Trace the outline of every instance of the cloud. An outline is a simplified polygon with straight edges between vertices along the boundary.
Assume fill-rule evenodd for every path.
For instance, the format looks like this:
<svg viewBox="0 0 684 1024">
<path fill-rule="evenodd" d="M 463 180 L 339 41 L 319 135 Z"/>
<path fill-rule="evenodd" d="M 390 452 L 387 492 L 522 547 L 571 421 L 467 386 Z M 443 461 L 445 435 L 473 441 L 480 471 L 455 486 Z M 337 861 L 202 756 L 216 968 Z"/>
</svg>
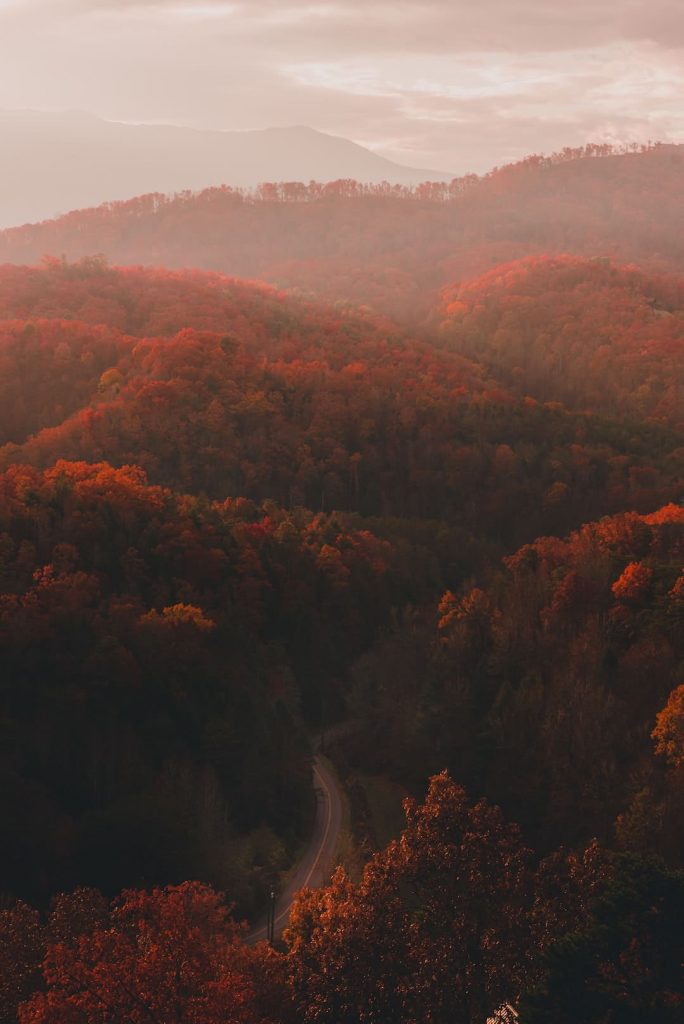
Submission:
<svg viewBox="0 0 684 1024">
<path fill-rule="evenodd" d="M 91 19 L 103 15 L 118 19 L 174 19 L 210 23 L 222 18 L 232 22 L 231 28 L 241 34 L 270 32 L 297 48 L 317 42 L 337 50 L 422 52 L 428 53 L 494 50 L 556 51 L 623 40 L 649 40 L 670 46 L 684 43 L 684 28 L 680 0 L 655 0 L 647 6 L 640 0 L 576 0 L 568 5 L 543 0 L 405 0 L 317 0 L 124 0 L 0 0 L 0 17 L 4 6 L 29 12 L 39 8 L 48 16 Z M 265 38 L 267 46 L 275 40 Z"/>
<path fill-rule="evenodd" d="M 584 0 L 564 5 L 545 0 L 339 0 L 56 0 L 0 0 L 0 107 L 84 108 L 114 119 L 175 122 L 207 127 L 246 128 L 299 122 L 373 146 L 403 161 L 461 172 L 591 139 L 684 139 L 684 116 L 679 110 L 684 89 L 684 27 L 679 0 Z"/>
<path fill-rule="evenodd" d="M 575 0 L 571 5 L 539 0 L 480 0 L 477 4 L 464 0 L 376 0 L 370 5 L 367 0 L 232 0 L 48 0 L 26 0 L 85 15 L 105 11 L 117 16 L 132 14 L 166 17 L 178 15 L 199 21 L 222 17 L 238 19 L 242 30 L 281 30 L 295 46 L 315 40 L 338 49 L 353 45 L 355 50 L 396 50 L 432 53 L 469 50 L 513 49 L 551 51 L 568 49 L 583 45 L 593 46 L 619 39 L 653 41 L 671 46 L 684 41 L 684 27 L 679 0 L 657 0 L 647 6 L 640 0 Z"/>
</svg>

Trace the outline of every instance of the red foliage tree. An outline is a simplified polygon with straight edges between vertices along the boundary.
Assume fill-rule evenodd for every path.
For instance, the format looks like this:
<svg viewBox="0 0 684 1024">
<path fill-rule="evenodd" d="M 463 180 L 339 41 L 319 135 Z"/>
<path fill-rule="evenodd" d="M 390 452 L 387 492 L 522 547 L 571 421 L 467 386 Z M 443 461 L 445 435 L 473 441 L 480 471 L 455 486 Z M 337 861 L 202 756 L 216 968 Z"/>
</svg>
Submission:
<svg viewBox="0 0 684 1024">
<path fill-rule="evenodd" d="M 652 733 L 652 737 L 656 742 L 656 752 L 666 757 L 669 763 L 675 767 L 681 767 L 684 763 L 684 684 L 673 690 L 664 708 L 659 713 L 656 720 L 656 725 Z"/>
<path fill-rule="evenodd" d="M 150 892 L 127 891 L 113 908 L 107 923 L 68 942 L 49 943 L 44 965 L 46 991 L 37 993 L 19 1009 L 20 1024 L 154 1024 L 216 1024 L 219 1020 L 236 1024 L 268 1024 L 260 1010 L 252 978 L 256 962 L 263 954 L 246 948 L 219 895 L 201 884 L 189 883 Z M 283 1004 L 287 1002 L 287 991 L 282 989 Z"/>
<path fill-rule="evenodd" d="M 434 1024 L 478 1023 L 516 993 L 532 941 L 527 853 L 516 827 L 505 823 L 498 809 L 482 802 L 470 807 L 464 791 L 443 774 L 433 777 L 424 804 L 406 803 L 407 825 L 402 837 L 369 861 L 357 886 L 339 869 L 328 889 L 301 893 L 293 910 L 287 935 L 292 976 L 304 1020 L 322 1024 L 425 1021 Z"/>
</svg>

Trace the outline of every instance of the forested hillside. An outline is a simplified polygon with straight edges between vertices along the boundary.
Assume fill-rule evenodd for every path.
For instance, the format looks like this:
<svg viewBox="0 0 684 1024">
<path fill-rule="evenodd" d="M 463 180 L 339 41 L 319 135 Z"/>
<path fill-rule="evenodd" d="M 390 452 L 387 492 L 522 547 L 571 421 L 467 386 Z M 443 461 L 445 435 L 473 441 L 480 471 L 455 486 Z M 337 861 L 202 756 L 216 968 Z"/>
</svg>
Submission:
<svg viewBox="0 0 684 1024">
<path fill-rule="evenodd" d="M 645 517 L 630 512 L 589 524 L 565 539 L 542 538 L 507 557 L 486 588 L 475 587 L 462 593 L 446 592 L 430 616 L 406 621 L 354 667 L 352 705 L 364 724 L 362 731 L 346 742 L 347 764 L 390 773 L 414 788 L 426 769 L 448 766 L 454 776 L 500 803 L 542 849 L 599 836 L 605 841 L 630 844 L 636 838 L 634 813 L 658 815 L 655 805 L 663 792 L 662 766 L 654 760 L 651 733 L 677 679 L 684 654 L 682 627 L 684 583 L 684 509 L 673 504 Z M 673 808 L 650 837 L 650 848 L 682 852 L 680 843 L 681 813 Z"/>
<path fill-rule="evenodd" d="M 401 596 L 400 577 L 390 546 L 339 517 L 258 507 L 243 498 L 214 503 L 148 485 L 140 468 L 60 462 L 44 473 L 15 465 L 0 477 L 0 649 L 3 666 L 2 764 L 3 768 L 2 820 L 9 826 L 2 852 L 3 890 L 39 900 L 78 884 L 95 884 L 110 892 L 127 885 L 204 876 L 229 889 L 247 913 L 259 896 L 255 862 L 280 871 L 308 821 L 310 806 L 306 739 L 301 734 L 301 711 L 317 712 L 323 688 L 334 704 L 336 679 L 387 620 L 389 606 Z"/>
<path fill-rule="evenodd" d="M 23 373 L 26 383 L 14 422 L 8 422 L 0 459 L 4 467 L 19 461 L 46 468 L 58 458 L 106 460 L 115 465 L 140 464 L 152 482 L 217 498 L 236 495 L 322 511 L 342 509 L 373 517 L 440 520 L 509 547 L 545 532 L 567 529 L 587 519 L 628 506 L 645 511 L 679 495 L 682 437 L 675 422 L 636 423 L 604 412 L 602 404 L 581 413 L 512 392 L 497 381 L 494 371 L 444 346 L 417 339 L 377 319 L 343 313 L 215 276 L 119 271 L 88 263 L 21 273 L 10 268 L 0 274 L 6 314 L 59 311 L 62 317 L 0 321 L 7 388 Z M 212 326 L 211 332 L 187 326 L 171 337 L 133 337 L 63 319 L 72 294 L 75 315 L 106 316 L 120 324 L 125 312 L 140 333 L 157 324 L 174 331 L 183 315 L 179 303 L 188 294 L 188 321 Z M 31 358 L 46 349 L 48 358 Z"/>
<path fill-rule="evenodd" d="M 567 408 L 629 417 L 681 427 L 684 414 L 684 306 L 683 279 L 675 274 L 654 276 L 636 269 L 617 266 L 604 259 L 590 260 L 562 256 L 554 258 L 536 257 L 504 265 L 480 277 L 444 291 L 439 330 L 448 340 L 450 348 L 484 364 L 518 394 L 529 394 L 541 401 L 561 401 Z"/>
<path fill-rule="evenodd" d="M 423 1024 L 479 1024 L 517 1009 L 524 1024 L 673 1024 L 682 1020 L 684 944 L 684 250 L 680 236 L 683 161 L 679 146 L 618 153 L 600 147 L 529 160 L 478 179 L 407 189 L 281 184 L 249 194 L 224 188 L 169 199 L 152 195 L 0 235 L 0 301 L 0 1019 L 0 1024 Z M 342 793 L 340 867 L 322 888 L 298 895 L 279 946 L 246 945 L 243 917 L 255 926 L 307 853 L 326 797 L 315 759 L 322 744 Z"/>
<path fill-rule="evenodd" d="M 156 194 L 68 214 L 60 219 L 0 232 L 0 261 L 34 263 L 47 254 L 75 259 L 102 252 L 111 262 L 211 269 L 303 290 L 334 301 L 341 299 L 367 305 L 414 324 L 428 315 L 439 288 L 529 254 L 569 253 L 633 262 L 658 270 L 684 270 L 684 247 L 678 227 L 683 217 L 684 154 L 679 146 L 660 145 L 633 152 L 612 151 L 608 146 L 592 146 L 502 167 L 481 178 L 471 175 L 446 184 L 430 183 L 413 188 L 385 185 L 366 186 L 347 180 L 326 184 L 267 184 L 252 193 L 226 186 L 172 197 Z"/>
</svg>

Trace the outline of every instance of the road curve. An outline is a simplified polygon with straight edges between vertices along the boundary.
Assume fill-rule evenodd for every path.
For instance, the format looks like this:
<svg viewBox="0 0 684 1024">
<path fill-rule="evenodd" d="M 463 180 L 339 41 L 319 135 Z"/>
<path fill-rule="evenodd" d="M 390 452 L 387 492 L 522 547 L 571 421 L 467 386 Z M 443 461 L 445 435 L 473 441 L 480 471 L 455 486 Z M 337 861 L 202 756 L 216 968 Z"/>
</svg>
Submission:
<svg viewBox="0 0 684 1024">
<path fill-rule="evenodd" d="M 316 797 L 316 811 L 310 843 L 290 877 L 276 904 L 274 934 L 278 939 L 288 922 L 295 895 L 303 887 L 317 888 L 325 884 L 330 875 L 342 825 L 342 803 L 340 787 L 333 774 L 320 757 L 314 756 L 313 763 L 314 790 Z M 267 938 L 267 924 L 263 923 L 248 934 L 245 940 L 252 945 Z"/>
</svg>

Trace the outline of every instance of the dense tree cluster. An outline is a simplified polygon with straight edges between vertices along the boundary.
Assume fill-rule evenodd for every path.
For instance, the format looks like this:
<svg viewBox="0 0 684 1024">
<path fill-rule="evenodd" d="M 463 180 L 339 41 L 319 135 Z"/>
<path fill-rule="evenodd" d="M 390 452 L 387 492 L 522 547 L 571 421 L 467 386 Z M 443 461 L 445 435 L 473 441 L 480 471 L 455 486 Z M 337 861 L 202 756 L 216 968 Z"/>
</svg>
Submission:
<svg viewBox="0 0 684 1024">
<path fill-rule="evenodd" d="M 0 268 L 0 310 L 3 319 L 30 320 L 72 320 L 94 325 L 104 324 L 124 334 L 137 337 L 171 336 L 186 328 L 214 332 L 233 337 L 253 353 L 314 358 L 324 345 L 327 357 L 351 360 L 356 345 L 364 335 L 396 338 L 405 333 L 387 318 L 343 304 L 334 307 L 293 295 L 256 281 L 245 281 L 219 273 L 184 269 L 179 271 L 132 267 L 111 267 L 101 255 L 72 262 L 46 256 L 39 266 L 13 266 L 7 263 Z"/>
<path fill-rule="evenodd" d="M 325 185 L 292 183 L 266 185 L 253 194 L 225 187 L 171 197 L 155 194 L 70 214 L 57 220 L 0 232 L 0 259 L 22 264 L 38 262 L 47 252 L 75 259 L 103 252 L 114 263 L 202 267 L 312 292 L 333 301 L 341 299 L 372 306 L 414 324 L 426 316 L 440 287 L 529 254 L 566 252 L 638 262 L 656 269 L 684 270 L 684 247 L 678 227 L 682 219 L 684 154 L 679 146 L 662 145 L 623 154 L 602 146 L 566 151 L 550 158 L 533 157 L 480 178 L 472 175 L 449 184 L 429 183 L 413 190 L 391 185 L 366 186 L 346 180 Z"/>
<path fill-rule="evenodd" d="M 602 1024 L 618 1021 L 627 1024 L 677 1024 L 684 1015 L 683 967 L 684 963 L 684 872 L 669 870 L 658 860 L 625 857 L 620 859 L 587 914 L 574 922 L 565 934 L 556 939 L 542 955 L 539 980 L 531 984 L 523 996 L 520 1019 L 528 1024 L 576 1024 L 580 1021 Z"/>
<path fill-rule="evenodd" d="M 511 389 L 544 401 L 560 401 L 570 408 L 605 412 L 668 423 L 681 429 L 684 422 L 684 282 L 676 275 L 649 276 L 635 269 L 618 268 L 606 260 L 585 260 L 568 257 L 537 257 L 498 267 L 484 276 L 447 291 L 444 297 L 446 317 L 440 327 L 452 348 L 489 367 Z"/>
<path fill-rule="evenodd" d="M 328 888 L 301 895 L 293 913 L 288 933 L 296 989 L 305 1008 L 304 1020 L 333 1024 L 342 1021 L 376 1022 L 445 1021 L 468 1024 L 484 1020 L 518 990 L 534 944 L 533 888 L 529 858 L 516 827 L 505 823 L 499 811 L 483 802 L 471 808 L 463 791 L 444 774 L 433 778 L 424 806 L 407 805 L 408 825 L 401 838 L 370 860 L 357 886 L 340 869 Z"/>
<path fill-rule="evenodd" d="M 173 303 L 188 295 L 190 322 L 210 322 L 213 331 L 187 327 L 170 337 L 136 337 L 61 319 L 7 320 L 4 330 L 9 387 L 27 354 L 48 347 L 63 364 L 54 388 L 54 360 L 32 361 L 31 391 L 23 389 L 16 422 L 9 406 L 6 445 L 0 449 L 0 464 L 26 462 L 45 468 L 59 458 L 141 465 L 154 483 L 220 498 L 237 495 L 323 511 L 340 508 L 367 516 L 441 520 L 509 548 L 542 533 L 566 530 L 586 519 L 629 506 L 644 511 L 679 495 L 682 437 L 670 424 L 611 420 L 598 412 L 570 412 L 556 403 L 513 394 L 477 363 L 370 319 L 342 315 L 213 275 L 115 271 L 97 264 L 73 268 L 59 265 L 20 274 L 9 267 L 3 274 L 24 287 L 7 286 L 9 314 L 57 306 L 63 317 L 71 295 L 77 312 L 94 307 L 103 315 L 102 296 L 109 295 L 114 323 L 121 322 L 126 306 L 142 332 L 161 321 L 174 329 L 183 313 Z M 70 367 L 74 365 L 75 393 L 69 394 Z M 58 407 L 66 413 L 56 425 Z"/>
<path fill-rule="evenodd" d="M 532 856 L 515 825 L 506 822 L 499 809 L 482 800 L 473 805 L 445 772 L 433 777 L 423 804 L 406 801 L 407 826 L 400 837 L 370 860 L 356 884 L 340 868 L 327 888 L 301 892 L 295 904 L 283 951 L 247 946 L 221 895 L 199 882 L 124 892 L 110 903 L 96 890 L 83 888 L 55 898 L 44 916 L 22 903 L 0 913 L 3 947 L 0 956 L 0 1022 L 63 1024 L 85 1021 L 106 1024 L 210 1024 L 224 1020 L 242 1024 L 341 1024 L 415 1024 L 477 1024 L 491 1016 L 508 1021 L 511 1002 L 521 1005 L 523 1021 L 609 1024 L 613 1020 L 669 1024 L 681 1020 L 684 876 L 647 857 L 609 858 L 593 844 L 577 854 L 560 851 L 542 861 Z"/>
<path fill-rule="evenodd" d="M 4 894 L 43 900 L 58 889 L 88 882 L 113 893 L 123 885 L 201 877 L 228 887 L 247 911 L 283 864 L 308 819 L 310 780 L 307 746 L 301 734 L 302 708 L 317 711 L 322 688 L 333 688 L 349 659 L 365 647 L 388 615 L 401 572 L 391 573 L 390 545 L 334 517 L 257 507 L 244 499 L 215 504 L 148 486 L 140 469 L 60 462 L 44 473 L 16 465 L 0 477 L 0 605 L 2 817 L 5 837 L 0 855 Z"/>
<path fill-rule="evenodd" d="M 108 327 L 73 323 L 55 319 L 36 322 L 21 320 L 0 320 L 0 436 L 3 442 L 21 442 L 28 436 L 44 428 L 57 426 L 80 409 L 97 393 L 102 375 L 119 361 L 128 347 L 119 332 Z"/>
<path fill-rule="evenodd" d="M 95 1024 L 209 1024 L 224 1020 L 240 1024 L 286 1024 L 289 995 L 284 968 L 266 948 L 252 950 L 242 942 L 242 934 L 220 895 L 206 885 L 189 883 L 144 891 L 126 890 L 109 905 L 97 890 L 82 888 L 55 898 L 44 919 L 24 903 L 0 914 L 0 923 L 9 954 L 0 960 L 0 1020 L 5 1024 L 18 1020 L 23 1024 L 70 1024 L 79 1020 Z"/>
<path fill-rule="evenodd" d="M 684 562 L 684 509 L 672 505 L 646 517 L 628 513 L 589 524 L 565 540 L 543 537 L 510 556 L 488 587 L 445 593 L 436 616 L 408 620 L 354 667 L 353 712 L 365 723 L 360 733 L 345 740 L 348 764 L 391 773 L 412 788 L 420 785 L 425 769 L 448 765 L 455 776 L 499 802 L 539 848 L 587 840 L 596 834 L 609 841 L 617 839 L 640 852 L 664 852 L 683 865 L 681 761 L 684 711 L 679 686 L 684 655 L 682 566 Z M 670 775 L 652 758 L 654 726 L 659 748 L 674 764 Z"/>
</svg>

